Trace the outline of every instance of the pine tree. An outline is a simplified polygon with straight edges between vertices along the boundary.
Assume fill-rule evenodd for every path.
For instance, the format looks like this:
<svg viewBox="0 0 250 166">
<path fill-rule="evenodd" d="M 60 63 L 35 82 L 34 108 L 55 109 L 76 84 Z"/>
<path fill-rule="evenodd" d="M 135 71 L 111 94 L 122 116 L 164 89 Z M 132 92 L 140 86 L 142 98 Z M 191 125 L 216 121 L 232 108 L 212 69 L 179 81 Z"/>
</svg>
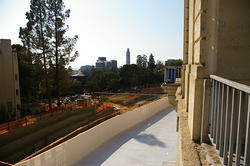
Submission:
<svg viewBox="0 0 250 166">
<path fill-rule="evenodd" d="M 74 48 L 74 46 L 78 38 L 78 36 L 77 35 L 72 38 L 65 36 L 65 34 L 70 26 L 66 25 L 65 24 L 65 20 L 69 18 L 70 14 L 70 10 L 65 10 L 65 6 L 63 0 L 47 0 L 48 13 L 49 25 L 51 31 L 50 32 L 52 37 L 52 41 L 51 42 L 53 59 L 55 67 L 55 76 L 54 80 L 56 89 L 55 91 L 58 104 L 59 106 L 60 104 L 60 70 L 64 69 L 65 65 L 69 64 L 69 62 L 74 60 L 78 55 L 78 51 L 72 56 L 70 56 Z"/>
<path fill-rule="evenodd" d="M 143 68 L 147 68 L 147 56 L 144 54 L 142 57 L 142 66 Z"/>
<path fill-rule="evenodd" d="M 79 36 L 75 36 L 71 38 L 64 36 L 70 26 L 65 25 L 65 21 L 70 15 L 70 10 L 66 10 L 64 5 L 63 0 L 31 0 L 30 11 L 26 13 L 26 17 L 28 21 L 26 27 L 20 29 L 19 35 L 23 43 L 28 49 L 30 51 L 34 53 L 38 56 L 43 60 L 44 75 L 46 91 L 46 95 L 50 103 L 50 92 L 49 88 L 51 84 L 49 84 L 48 72 L 55 73 L 54 76 L 55 92 L 58 103 L 60 106 L 60 82 L 63 76 L 60 76 L 60 71 L 62 71 L 62 75 L 65 68 L 65 66 L 69 64 L 69 62 L 74 61 L 77 56 L 79 56 L 78 52 L 71 56 L 75 44 Z"/>
<path fill-rule="evenodd" d="M 137 61 L 137 66 L 142 67 L 142 56 L 141 55 L 137 55 L 137 59 L 136 63 Z"/>
<path fill-rule="evenodd" d="M 49 92 L 48 76 L 47 69 L 48 53 L 50 49 L 50 45 L 49 42 L 50 38 L 50 34 L 48 32 L 48 20 L 47 13 L 46 0 L 31 0 L 30 8 L 30 12 L 26 12 L 26 18 L 28 21 L 26 25 L 26 27 L 22 28 L 21 26 L 20 30 L 19 35 L 24 45 L 28 50 L 28 52 L 31 52 L 38 56 L 43 60 L 44 79 L 45 81 L 45 90 L 46 96 L 49 101 L 50 109 L 51 107 L 51 102 Z"/>
<path fill-rule="evenodd" d="M 154 57 L 152 53 L 151 53 L 149 57 L 149 59 L 148 66 L 149 70 L 153 71 L 156 66 L 155 63 Z"/>
</svg>

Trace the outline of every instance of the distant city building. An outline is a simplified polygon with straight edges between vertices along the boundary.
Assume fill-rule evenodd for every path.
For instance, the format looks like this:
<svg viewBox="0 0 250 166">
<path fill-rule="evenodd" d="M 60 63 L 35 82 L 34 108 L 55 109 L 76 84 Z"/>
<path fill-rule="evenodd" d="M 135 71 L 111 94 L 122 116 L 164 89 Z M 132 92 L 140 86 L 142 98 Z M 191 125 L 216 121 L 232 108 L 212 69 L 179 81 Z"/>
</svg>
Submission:
<svg viewBox="0 0 250 166">
<path fill-rule="evenodd" d="M 129 66 L 130 62 L 130 52 L 129 48 L 127 48 L 126 57 L 126 64 L 128 64 Z"/>
<path fill-rule="evenodd" d="M 95 65 L 96 70 L 101 70 L 99 71 L 105 70 L 105 61 L 103 61 L 98 58 L 98 59 L 96 63 L 96 67 Z"/>
<path fill-rule="evenodd" d="M 96 67 L 95 65 L 96 70 L 103 71 L 107 70 L 108 71 L 113 71 L 117 69 L 117 61 L 115 60 L 107 61 L 106 57 L 98 57 L 98 59 L 96 63 Z"/>
<path fill-rule="evenodd" d="M 18 65 L 18 61 L 16 52 L 12 50 L 11 41 L 12 40 L 0 39 L 0 79 L 1 77 L 0 86 L 0 112 L 1 116 L 0 117 L 0 121 L 5 120 L 11 120 L 16 119 L 20 117 L 20 110 L 21 104 L 20 97 L 19 78 Z"/>
<path fill-rule="evenodd" d="M 112 71 L 117 69 L 117 62 L 118 61 L 114 60 L 109 61 L 111 62 L 111 67 L 112 65 L 111 69 Z"/>
<path fill-rule="evenodd" d="M 106 58 L 107 57 L 98 57 L 98 60 L 103 61 L 107 61 Z"/>
<path fill-rule="evenodd" d="M 105 66 L 106 70 L 111 70 L 112 66 L 111 67 L 111 62 L 109 61 L 105 61 Z"/>
</svg>

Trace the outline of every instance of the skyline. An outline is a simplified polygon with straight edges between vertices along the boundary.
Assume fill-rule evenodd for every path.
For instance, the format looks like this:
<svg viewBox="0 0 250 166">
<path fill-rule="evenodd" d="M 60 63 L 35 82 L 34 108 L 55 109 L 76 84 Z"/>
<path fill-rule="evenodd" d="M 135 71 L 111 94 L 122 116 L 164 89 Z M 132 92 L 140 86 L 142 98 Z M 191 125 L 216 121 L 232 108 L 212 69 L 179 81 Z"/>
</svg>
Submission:
<svg viewBox="0 0 250 166">
<path fill-rule="evenodd" d="M 131 63 L 136 63 L 136 56 L 140 54 L 146 54 L 148 57 L 152 52 L 156 61 L 158 60 L 164 61 L 173 58 L 182 58 L 182 52 L 183 18 L 183 6 L 182 1 L 158 0 L 156 2 L 152 0 L 86 0 L 82 1 L 76 0 L 64 0 L 67 9 L 71 9 L 71 14 L 69 19 L 65 22 L 69 25 L 69 30 L 66 34 L 70 36 L 78 35 L 79 39 L 76 45 L 75 50 L 79 51 L 80 57 L 76 59 L 76 61 L 70 64 L 72 68 L 76 69 L 83 65 L 94 65 L 98 57 L 106 56 L 109 59 L 114 59 L 118 61 L 118 66 L 124 65 L 126 62 L 126 51 L 129 47 L 131 54 Z M 20 26 L 25 26 L 26 23 L 25 14 L 29 9 L 30 0 L 1 0 L 0 13 L 1 24 L 0 38 L 11 39 L 12 44 L 22 44 L 18 36 Z"/>
</svg>

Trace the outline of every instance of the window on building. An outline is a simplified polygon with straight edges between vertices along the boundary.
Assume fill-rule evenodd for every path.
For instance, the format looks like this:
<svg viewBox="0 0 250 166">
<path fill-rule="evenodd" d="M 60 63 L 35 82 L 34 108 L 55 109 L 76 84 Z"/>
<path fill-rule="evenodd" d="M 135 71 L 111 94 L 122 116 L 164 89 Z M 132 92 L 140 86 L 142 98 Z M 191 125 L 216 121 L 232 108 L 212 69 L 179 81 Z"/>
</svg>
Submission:
<svg viewBox="0 0 250 166">
<path fill-rule="evenodd" d="M 17 74 L 15 74 L 15 79 L 17 82 Z"/>
<path fill-rule="evenodd" d="M 18 97 L 19 93 L 18 89 L 16 89 L 16 90 L 16 94 Z"/>
</svg>

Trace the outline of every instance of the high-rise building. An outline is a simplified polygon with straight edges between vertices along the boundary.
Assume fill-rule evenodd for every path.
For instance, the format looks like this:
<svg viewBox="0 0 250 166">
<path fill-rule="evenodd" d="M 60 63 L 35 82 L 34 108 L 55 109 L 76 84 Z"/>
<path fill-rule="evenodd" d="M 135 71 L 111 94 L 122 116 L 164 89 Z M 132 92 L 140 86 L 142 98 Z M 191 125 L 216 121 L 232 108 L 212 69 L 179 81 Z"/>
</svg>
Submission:
<svg viewBox="0 0 250 166">
<path fill-rule="evenodd" d="M 99 71 L 105 70 L 105 61 L 103 61 L 99 59 L 98 59 L 96 63 L 96 68 L 95 66 L 96 70 L 101 70 Z"/>
<path fill-rule="evenodd" d="M 111 70 L 112 69 L 112 65 L 110 61 L 105 61 L 105 66 L 106 70 Z"/>
<path fill-rule="evenodd" d="M 116 70 L 117 68 L 117 61 L 115 60 L 111 60 L 111 67 L 112 65 L 111 70 Z"/>
<path fill-rule="evenodd" d="M 106 58 L 107 57 L 98 57 L 98 60 L 103 61 L 107 61 Z"/>
<path fill-rule="evenodd" d="M 96 67 L 95 65 L 96 70 L 102 71 L 106 70 L 109 71 L 113 71 L 117 69 L 117 61 L 115 60 L 107 61 L 106 57 L 98 57 L 98 59 L 96 63 Z"/>
<path fill-rule="evenodd" d="M 20 114 L 20 103 L 21 105 L 20 98 L 19 78 L 18 65 L 18 61 L 16 52 L 12 50 L 11 43 L 11 41 L 9 40 L 4 39 L 0 39 L 0 79 L 1 77 L 0 86 L 0 111 L 1 115 L 5 115 L 0 117 L 0 121 L 3 120 L 11 120 L 19 118 Z"/>
<path fill-rule="evenodd" d="M 130 52 L 129 48 L 127 48 L 126 57 L 126 64 L 128 64 L 129 66 L 130 62 Z"/>
</svg>

